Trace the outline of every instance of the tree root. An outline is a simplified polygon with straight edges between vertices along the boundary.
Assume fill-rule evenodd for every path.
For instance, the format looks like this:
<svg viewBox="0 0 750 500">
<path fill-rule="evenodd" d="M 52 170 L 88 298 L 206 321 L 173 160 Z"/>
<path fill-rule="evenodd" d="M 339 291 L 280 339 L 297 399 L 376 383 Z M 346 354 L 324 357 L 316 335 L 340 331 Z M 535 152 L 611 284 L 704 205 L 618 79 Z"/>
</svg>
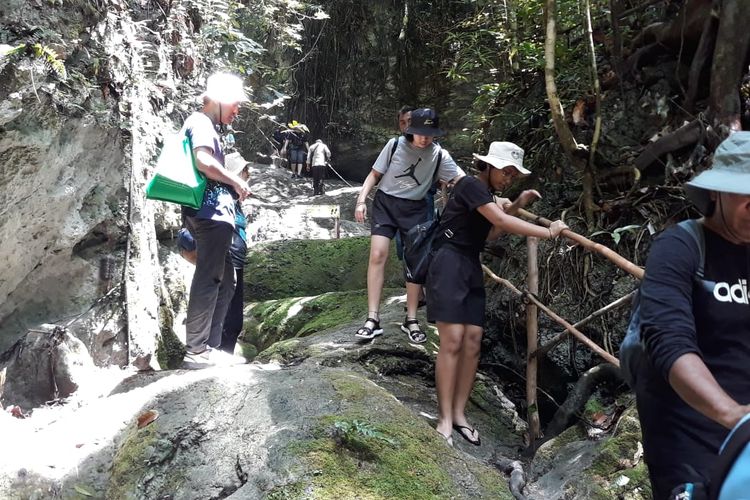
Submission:
<svg viewBox="0 0 750 500">
<path fill-rule="evenodd" d="M 568 427 L 571 421 L 582 409 L 598 384 L 604 380 L 614 378 L 621 379 L 620 369 L 609 363 L 603 363 L 592 368 L 583 374 L 575 385 L 562 406 L 558 409 L 546 430 L 546 439 L 550 439 L 558 435 Z"/>
<path fill-rule="evenodd" d="M 494 459 L 494 465 L 504 473 L 510 475 L 509 484 L 509 489 L 516 500 L 526 500 L 526 497 L 523 493 L 523 489 L 526 484 L 526 476 L 521 462 L 517 460 L 513 460 L 502 456 L 499 456 Z"/>
<path fill-rule="evenodd" d="M 704 133 L 705 129 L 704 125 L 700 119 L 697 119 L 667 135 L 648 145 L 635 161 L 635 166 L 638 170 L 642 171 L 656 161 L 662 156 L 666 154 L 686 147 L 699 141 Z"/>
</svg>

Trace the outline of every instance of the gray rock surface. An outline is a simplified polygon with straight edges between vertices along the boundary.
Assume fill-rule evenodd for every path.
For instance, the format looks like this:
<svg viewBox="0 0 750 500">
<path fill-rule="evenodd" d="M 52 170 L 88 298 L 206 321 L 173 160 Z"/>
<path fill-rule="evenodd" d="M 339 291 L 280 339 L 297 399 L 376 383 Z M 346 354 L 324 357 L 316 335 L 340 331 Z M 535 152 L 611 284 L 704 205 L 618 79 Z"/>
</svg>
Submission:
<svg viewBox="0 0 750 500">
<path fill-rule="evenodd" d="M 496 423 L 482 427 L 484 445 L 480 453 L 457 438 L 455 449 L 448 448 L 433 429 L 435 403 L 430 371 L 436 347 L 433 341 L 423 346 L 410 346 L 395 324 L 403 304 L 394 300 L 384 314 L 385 336 L 373 342 L 359 343 L 352 335 L 355 323 L 305 338 L 282 342 L 268 350 L 266 363 L 189 372 L 177 371 L 134 374 L 99 398 L 64 407 L 43 409 L 26 421 L 0 417 L 0 423 L 13 434 L 9 444 L 20 452 L 0 458 L 0 497 L 34 498 L 52 491 L 65 498 L 84 491 L 97 498 L 255 498 L 306 491 L 288 498 L 324 497 L 341 488 L 360 487 L 362 494 L 391 497 L 384 492 L 399 487 L 407 499 L 411 490 L 423 495 L 459 498 L 509 498 L 503 476 L 479 460 L 498 450 L 512 451 L 521 447 L 520 434 L 514 434 L 513 416 L 503 406 L 502 397 L 483 395 L 482 405 L 472 404 L 471 412 L 477 421 Z M 149 410 L 159 418 L 139 429 L 138 418 Z M 349 464 L 358 464 L 347 479 L 339 475 Z M 401 364 L 405 372 L 396 375 L 386 367 Z M 354 424 L 360 430 L 342 434 L 341 427 Z M 384 478 L 381 486 L 370 482 L 375 476 Z M 342 461 L 338 466 L 327 461 L 333 459 Z"/>
</svg>

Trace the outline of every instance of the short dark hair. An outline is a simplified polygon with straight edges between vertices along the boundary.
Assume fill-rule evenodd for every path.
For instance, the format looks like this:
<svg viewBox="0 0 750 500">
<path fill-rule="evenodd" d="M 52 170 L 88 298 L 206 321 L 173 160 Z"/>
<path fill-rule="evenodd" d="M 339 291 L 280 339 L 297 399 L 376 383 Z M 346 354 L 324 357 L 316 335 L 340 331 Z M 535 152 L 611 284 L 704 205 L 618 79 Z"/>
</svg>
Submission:
<svg viewBox="0 0 750 500">
<path fill-rule="evenodd" d="M 487 168 L 491 166 L 486 162 L 482 160 L 476 160 L 475 162 L 475 166 L 479 171 L 483 171 L 487 169 Z"/>
<path fill-rule="evenodd" d="M 414 111 L 416 108 L 413 106 L 407 105 L 405 105 L 401 107 L 398 113 L 399 117 L 400 116 L 408 112 Z"/>
</svg>

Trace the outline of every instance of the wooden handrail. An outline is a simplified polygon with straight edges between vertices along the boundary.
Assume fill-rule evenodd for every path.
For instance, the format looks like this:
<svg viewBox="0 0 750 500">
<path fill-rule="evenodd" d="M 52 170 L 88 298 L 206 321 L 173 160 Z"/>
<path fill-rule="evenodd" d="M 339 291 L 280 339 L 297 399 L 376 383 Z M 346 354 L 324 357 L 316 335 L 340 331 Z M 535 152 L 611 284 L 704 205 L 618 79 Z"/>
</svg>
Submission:
<svg viewBox="0 0 750 500">
<path fill-rule="evenodd" d="M 627 304 L 632 302 L 632 298 L 635 293 L 635 290 L 628 294 L 596 311 L 585 318 L 575 323 L 573 327 L 578 328 L 585 325 L 592 320 L 605 313 L 622 305 Z M 552 339 L 531 353 L 528 357 L 532 358 L 539 357 L 544 355 L 548 352 L 553 349 L 569 335 L 569 331 L 567 329 L 557 335 Z"/>
<path fill-rule="evenodd" d="M 621 256 L 612 250 L 605 246 L 594 242 L 568 229 L 561 232 L 561 235 L 579 244 L 590 251 L 598 253 L 612 262 L 617 266 L 640 280 L 644 278 L 644 269 Z M 551 221 L 540 216 L 534 214 L 523 209 L 519 209 L 517 213 L 520 217 L 547 227 L 551 226 Z"/>
<path fill-rule="evenodd" d="M 549 309 L 530 293 L 520 291 L 509 281 L 499 277 L 492 272 L 484 263 L 482 267 L 484 271 L 490 278 L 504 286 L 520 297 L 525 297 L 551 318 L 563 326 L 578 340 L 605 360 L 619 368 L 619 360 L 607 352 L 565 320 Z"/>
</svg>

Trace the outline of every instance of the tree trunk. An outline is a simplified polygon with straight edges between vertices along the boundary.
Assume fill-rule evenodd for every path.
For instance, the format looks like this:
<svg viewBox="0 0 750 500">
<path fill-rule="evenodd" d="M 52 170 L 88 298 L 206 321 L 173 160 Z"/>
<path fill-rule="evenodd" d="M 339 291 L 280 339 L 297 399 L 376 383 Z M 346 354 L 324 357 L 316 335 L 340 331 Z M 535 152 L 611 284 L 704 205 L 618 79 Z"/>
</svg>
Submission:
<svg viewBox="0 0 750 500">
<path fill-rule="evenodd" d="M 709 115 L 715 125 L 723 136 L 726 132 L 741 130 L 741 111 L 739 91 L 739 83 L 742 77 L 750 41 L 750 11 L 745 0 L 722 0 L 721 5 L 719 24 L 711 74 L 710 109 Z"/>
<path fill-rule="evenodd" d="M 692 62 L 690 68 L 688 80 L 688 88 L 685 99 L 684 107 L 689 113 L 693 113 L 701 75 L 704 69 L 709 61 L 714 50 L 718 26 L 718 20 L 713 9 L 709 16 L 706 17 L 702 34 Z"/>
<path fill-rule="evenodd" d="M 564 118 L 564 114 L 562 106 L 558 96 L 555 80 L 555 56 L 556 34 L 556 0 L 545 0 L 546 35 L 545 46 L 545 86 L 554 126 L 558 137 L 565 152 L 572 157 L 574 151 L 578 150 L 579 146 L 572 134 Z"/>
<path fill-rule="evenodd" d="M 594 133 L 589 151 L 589 159 L 585 167 L 583 182 L 583 199 L 585 212 L 589 227 L 593 227 L 595 206 L 593 202 L 593 192 L 597 177 L 596 170 L 595 157 L 601 132 L 601 95 L 595 49 L 593 39 L 593 33 L 589 0 L 583 0 L 584 23 L 588 40 L 591 63 L 592 82 L 596 105 L 595 110 L 595 122 Z"/>
</svg>

